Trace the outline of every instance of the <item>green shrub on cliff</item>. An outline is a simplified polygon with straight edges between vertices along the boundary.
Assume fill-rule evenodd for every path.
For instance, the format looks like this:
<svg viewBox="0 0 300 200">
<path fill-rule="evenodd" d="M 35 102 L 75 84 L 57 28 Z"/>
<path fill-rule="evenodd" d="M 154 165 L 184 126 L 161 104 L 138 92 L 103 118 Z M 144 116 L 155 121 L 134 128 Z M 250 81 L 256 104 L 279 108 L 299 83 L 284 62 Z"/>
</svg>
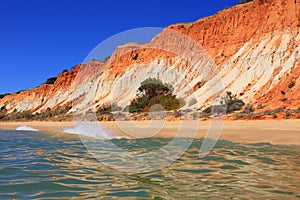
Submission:
<svg viewBox="0 0 300 200">
<path fill-rule="evenodd" d="M 0 109 L 0 119 L 3 119 L 6 115 L 7 111 L 6 106 L 2 106 Z"/>
<path fill-rule="evenodd" d="M 245 104 L 244 102 L 236 97 L 236 95 L 234 95 L 230 92 L 227 92 L 225 96 L 222 97 L 220 102 L 226 110 L 227 113 L 229 113 L 239 110 L 243 109 L 242 108 Z"/>
<path fill-rule="evenodd" d="M 110 114 L 112 111 L 112 106 L 110 105 L 104 105 L 100 107 L 96 112 L 97 115 Z"/>
<path fill-rule="evenodd" d="M 48 78 L 45 82 L 44 84 L 54 84 L 57 79 L 57 77 L 50 77 L 52 78 Z"/>
<path fill-rule="evenodd" d="M 129 112 L 132 113 L 142 112 L 145 108 L 148 104 L 149 106 L 150 101 L 148 97 L 144 96 L 140 97 L 139 97 L 133 100 L 129 106 Z"/>
<path fill-rule="evenodd" d="M 0 94 L 0 99 L 4 98 L 5 96 L 10 95 L 10 93 L 6 93 L 4 94 Z"/>
<path fill-rule="evenodd" d="M 138 97 L 131 102 L 129 106 L 129 112 L 131 113 L 135 113 L 148 111 L 151 106 L 157 104 L 161 105 L 166 110 L 173 110 L 177 109 L 181 107 L 181 103 L 179 99 L 177 99 L 175 95 L 172 94 L 173 90 L 173 88 L 171 85 L 163 83 L 158 79 L 149 78 L 142 82 L 140 87 L 138 89 Z"/>
</svg>

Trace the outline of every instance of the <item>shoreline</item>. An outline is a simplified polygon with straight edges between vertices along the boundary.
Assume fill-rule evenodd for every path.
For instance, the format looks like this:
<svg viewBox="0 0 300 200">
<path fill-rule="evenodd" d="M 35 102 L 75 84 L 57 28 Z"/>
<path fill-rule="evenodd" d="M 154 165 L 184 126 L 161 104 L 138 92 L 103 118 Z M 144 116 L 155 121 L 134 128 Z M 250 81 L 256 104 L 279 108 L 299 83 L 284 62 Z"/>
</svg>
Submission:
<svg viewBox="0 0 300 200">
<path fill-rule="evenodd" d="M 229 121 L 198 121 L 165 121 L 167 122 L 159 121 L 134 121 L 122 121 L 98 122 L 102 125 L 113 131 L 116 136 L 122 136 L 126 135 L 132 138 L 158 138 L 156 137 L 169 138 L 174 137 L 178 133 L 179 127 L 184 129 L 179 137 L 186 137 L 205 138 L 208 129 L 217 131 L 221 129 L 219 140 L 226 140 L 234 142 L 255 143 L 267 142 L 272 144 L 293 145 L 300 145 L 300 119 L 293 119 L 291 120 L 271 120 L 245 121 L 241 120 Z M 27 126 L 40 130 L 38 131 L 63 133 L 63 130 L 67 128 L 74 128 L 76 124 L 73 122 L 60 122 L 38 121 L 33 121 L 29 122 L 0 122 L 0 130 L 14 130 L 20 126 Z M 223 122 L 225 124 L 221 130 L 222 125 Z M 196 131 L 196 136 L 192 133 Z M 211 123 L 221 122 L 216 124 Z"/>
</svg>

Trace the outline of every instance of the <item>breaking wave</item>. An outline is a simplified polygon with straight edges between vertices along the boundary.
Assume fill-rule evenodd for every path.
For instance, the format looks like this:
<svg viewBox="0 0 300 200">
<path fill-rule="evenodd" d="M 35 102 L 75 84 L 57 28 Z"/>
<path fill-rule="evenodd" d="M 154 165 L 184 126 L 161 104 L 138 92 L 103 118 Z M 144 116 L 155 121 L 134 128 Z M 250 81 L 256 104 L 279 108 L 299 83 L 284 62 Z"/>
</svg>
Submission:
<svg viewBox="0 0 300 200">
<path fill-rule="evenodd" d="M 117 139 L 128 138 L 124 136 L 116 136 L 112 130 L 108 129 L 97 123 L 85 122 L 80 122 L 73 128 L 66 128 L 62 131 L 65 133 L 72 134 L 78 134 L 84 136 L 91 137 L 99 139 Z"/>
<path fill-rule="evenodd" d="M 40 130 L 27 126 L 20 126 L 15 129 L 18 131 L 35 131 L 36 132 Z"/>
</svg>

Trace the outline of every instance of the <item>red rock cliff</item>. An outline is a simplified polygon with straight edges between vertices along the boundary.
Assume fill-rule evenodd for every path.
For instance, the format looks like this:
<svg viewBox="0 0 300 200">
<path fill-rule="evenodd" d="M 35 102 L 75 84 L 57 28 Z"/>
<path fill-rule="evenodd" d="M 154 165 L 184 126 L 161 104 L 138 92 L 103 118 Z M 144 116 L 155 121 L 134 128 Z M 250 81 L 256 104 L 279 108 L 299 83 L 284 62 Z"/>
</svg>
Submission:
<svg viewBox="0 0 300 200">
<path fill-rule="evenodd" d="M 16 94 L 9 95 L 0 100 L 0 106 L 5 105 L 9 111 L 16 109 L 20 111 L 27 110 L 38 112 L 49 107 L 52 108 L 69 103 L 76 99 L 76 107 L 80 109 L 89 109 L 106 102 L 119 101 L 124 105 L 133 97 L 140 82 L 147 78 L 147 74 L 154 71 L 161 71 L 157 76 L 166 77 L 164 82 L 169 82 L 178 87 L 177 95 L 184 97 L 188 103 L 193 98 L 197 98 L 199 104 L 194 108 L 208 106 L 213 97 L 221 95 L 220 90 L 208 93 L 205 88 L 213 89 L 213 84 L 209 83 L 215 74 L 204 78 L 200 75 L 207 69 L 189 65 L 183 61 L 178 62 L 178 58 L 175 54 L 159 49 L 148 48 L 159 44 L 168 45 L 178 41 L 169 38 L 165 33 L 169 30 L 173 30 L 191 38 L 204 48 L 216 65 L 224 87 L 224 91 L 231 91 L 236 94 L 247 103 L 251 103 L 255 107 L 263 105 L 267 109 L 284 108 L 284 109 L 300 107 L 300 67 L 299 60 L 300 40 L 300 0 L 255 0 L 254 1 L 223 10 L 212 16 L 201 19 L 195 22 L 170 25 L 160 34 L 153 39 L 150 44 L 130 44 L 117 48 L 107 63 L 93 62 L 83 65 L 79 65 L 71 71 L 60 74 L 54 85 L 41 85 L 40 87 Z M 180 76 L 185 77 L 190 87 L 179 82 Z M 114 86 L 118 86 L 118 95 L 112 95 Z M 135 81 L 135 86 L 129 85 L 130 81 Z M 175 73 L 170 72 L 170 68 L 175 69 Z M 80 71 L 80 76 L 75 77 Z"/>
</svg>

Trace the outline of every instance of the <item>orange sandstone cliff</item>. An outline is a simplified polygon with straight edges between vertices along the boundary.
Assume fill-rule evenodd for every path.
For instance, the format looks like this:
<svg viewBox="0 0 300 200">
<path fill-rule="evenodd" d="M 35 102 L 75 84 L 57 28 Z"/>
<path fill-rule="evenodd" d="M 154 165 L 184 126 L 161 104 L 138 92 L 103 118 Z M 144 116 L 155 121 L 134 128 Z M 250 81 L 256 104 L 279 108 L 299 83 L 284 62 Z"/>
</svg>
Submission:
<svg viewBox="0 0 300 200">
<path fill-rule="evenodd" d="M 5 106 L 8 112 L 29 110 L 34 113 L 41 112 L 49 108 L 54 109 L 59 106 L 73 104 L 73 108 L 69 111 L 96 109 L 96 107 L 107 103 L 117 102 L 120 106 L 125 107 L 134 96 L 141 82 L 149 77 L 158 78 L 173 85 L 177 96 L 183 98 L 186 102 L 186 108 L 195 109 L 204 109 L 213 103 L 217 103 L 224 92 L 229 91 L 235 94 L 247 104 L 251 104 L 256 110 L 293 109 L 298 109 L 300 105 L 300 13 L 300 0 L 255 0 L 254 1 L 223 10 L 212 16 L 201 19 L 195 22 L 174 24 L 167 27 L 148 44 L 141 44 L 131 43 L 117 48 L 108 61 L 104 62 L 96 61 L 77 65 L 73 70 L 60 74 L 53 85 L 45 84 L 33 89 L 15 94 L 8 95 L 0 100 L 0 107 Z M 204 52 L 196 48 L 194 42 L 200 46 Z M 190 54 L 183 59 L 179 58 L 185 53 Z M 222 86 L 217 86 L 219 81 Z M 198 103 L 192 104 L 193 100 Z"/>
</svg>

